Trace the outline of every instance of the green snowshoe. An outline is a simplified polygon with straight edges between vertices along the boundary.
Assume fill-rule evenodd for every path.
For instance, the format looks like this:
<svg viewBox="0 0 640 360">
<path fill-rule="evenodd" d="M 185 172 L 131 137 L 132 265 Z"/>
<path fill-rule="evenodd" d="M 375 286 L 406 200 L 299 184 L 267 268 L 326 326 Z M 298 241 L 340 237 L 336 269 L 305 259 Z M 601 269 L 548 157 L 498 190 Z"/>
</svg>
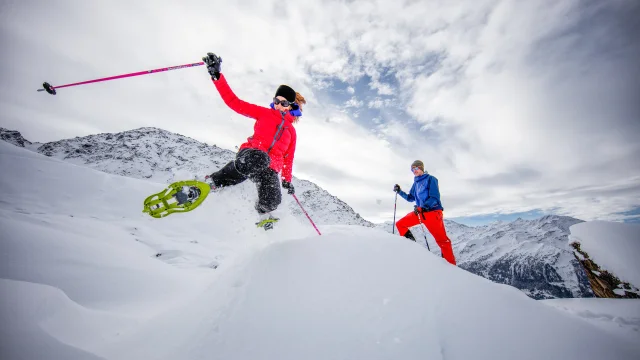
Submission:
<svg viewBox="0 0 640 360">
<path fill-rule="evenodd" d="M 270 216 L 267 218 L 263 219 L 255 224 L 258 227 L 262 227 L 265 231 L 268 230 L 273 229 L 274 224 L 279 221 L 279 218 L 275 218 L 275 217 Z"/>
<path fill-rule="evenodd" d="M 161 218 L 177 212 L 187 212 L 192 210 L 199 206 L 207 197 L 211 189 L 210 184 L 194 180 L 188 180 L 186 181 L 180 181 L 169 185 L 165 190 L 147 197 L 144 202 L 143 212 L 155 218 Z"/>
</svg>

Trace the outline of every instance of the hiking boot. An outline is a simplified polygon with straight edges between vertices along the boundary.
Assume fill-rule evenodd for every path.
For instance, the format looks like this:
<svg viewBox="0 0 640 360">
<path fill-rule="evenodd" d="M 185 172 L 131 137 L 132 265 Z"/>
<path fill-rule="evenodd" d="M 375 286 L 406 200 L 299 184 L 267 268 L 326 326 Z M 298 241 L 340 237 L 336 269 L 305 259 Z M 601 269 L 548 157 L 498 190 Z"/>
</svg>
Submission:
<svg viewBox="0 0 640 360">
<path fill-rule="evenodd" d="M 183 186 L 181 191 L 178 192 L 174 195 L 177 201 L 178 205 L 181 205 L 186 203 L 195 201 L 200 195 L 201 193 L 200 189 L 194 186 L 191 187 Z"/>
<path fill-rule="evenodd" d="M 404 236 L 405 237 L 415 242 L 416 242 L 416 240 L 414 236 L 413 235 L 410 230 L 406 232 Z"/>
</svg>

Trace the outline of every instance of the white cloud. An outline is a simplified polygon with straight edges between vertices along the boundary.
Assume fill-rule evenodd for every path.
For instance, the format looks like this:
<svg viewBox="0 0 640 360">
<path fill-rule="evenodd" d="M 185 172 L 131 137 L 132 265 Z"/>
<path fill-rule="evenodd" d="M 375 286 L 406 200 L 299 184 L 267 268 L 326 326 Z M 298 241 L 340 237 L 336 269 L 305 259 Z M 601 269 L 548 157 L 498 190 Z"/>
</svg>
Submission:
<svg viewBox="0 0 640 360">
<path fill-rule="evenodd" d="M 369 101 L 368 106 L 369 108 L 380 109 L 384 104 L 383 100 L 379 98 L 377 98 L 377 99 Z"/>
<path fill-rule="evenodd" d="M 352 98 L 345 102 L 344 106 L 347 108 L 359 108 L 363 106 L 363 101 L 359 100 L 355 97 L 352 97 Z"/>
<path fill-rule="evenodd" d="M 380 95 L 393 95 L 395 92 L 395 90 L 391 85 L 377 82 L 375 82 L 371 84 L 372 88 L 377 90 L 377 94 Z"/>
<path fill-rule="evenodd" d="M 636 135 L 640 132 L 636 103 L 638 46 L 632 35 L 634 1 L 618 0 L 608 2 L 484 0 L 470 2 L 430 1 L 306 1 L 282 5 L 267 1 L 250 0 L 238 2 L 195 1 L 186 6 L 164 0 L 153 3 L 60 1 L 29 6 L 19 2 L 4 5 L 0 15 L 0 35 L 3 46 L 0 126 L 17 129 L 33 141 L 47 141 L 99 132 L 120 131 L 142 126 L 157 126 L 231 149 L 251 134 L 253 121 L 232 113 L 222 102 L 202 67 L 59 90 L 55 97 L 34 91 L 45 80 L 55 85 L 159 67 L 198 61 L 209 50 L 223 56 L 223 71 L 239 97 L 253 103 L 267 105 L 279 83 L 289 84 L 310 100 L 299 128 L 299 176 L 318 179 L 319 184 L 349 203 L 366 218 L 381 220 L 393 205 L 389 185 L 401 181 L 406 188 L 412 179 L 407 165 L 417 158 L 423 159 L 432 173 L 440 178 L 447 216 L 544 209 L 586 218 L 617 218 L 613 214 L 639 206 L 640 148 Z M 394 100 L 352 98 L 345 105 L 381 110 L 373 127 L 325 100 L 335 79 L 352 84 L 364 78 L 378 95 L 393 96 Z M 324 177 L 303 164 L 314 163 L 344 171 L 348 180 Z M 389 101 L 406 103 L 406 118 L 389 108 Z M 399 211 L 410 210 L 410 204 L 399 204 Z M 356 88 L 349 86 L 346 92 L 354 96 Z"/>
</svg>

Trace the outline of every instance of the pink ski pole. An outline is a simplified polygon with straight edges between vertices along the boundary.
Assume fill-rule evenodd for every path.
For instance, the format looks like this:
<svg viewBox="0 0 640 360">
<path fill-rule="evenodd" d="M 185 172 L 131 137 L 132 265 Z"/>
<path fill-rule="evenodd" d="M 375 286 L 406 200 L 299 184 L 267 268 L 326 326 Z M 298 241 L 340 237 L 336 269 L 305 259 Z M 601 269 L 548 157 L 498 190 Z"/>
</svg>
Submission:
<svg viewBox="0 0 640 360">
<path fill-rule="evenodd" d="M 175 66 L 143 71 L 125 74 L 102 78 L 80 82 L 56 86 L 55 87 L 46 82 L 43 83 L 43 88 L 36 91 L 45 91 L 50 94 L 56 95 L 56 89 L 81 85 L 99 82 L 112 80 L 143 75 L 174 70 L 193 67 L 197 66 L 204 65 L 204 62 L 200 62 L 188 64 Z"/>
<path fill-rule="evenodd" d="M 292 194 L 292 195 L 298 204 L 301 208 L 304 213 L 315 229 L 319 235 L 321 235 L 320 231 L 318 229 L 315 224 L 310 217 L 303 207 L 298 199 L 295 194 Z"/>
</svg>

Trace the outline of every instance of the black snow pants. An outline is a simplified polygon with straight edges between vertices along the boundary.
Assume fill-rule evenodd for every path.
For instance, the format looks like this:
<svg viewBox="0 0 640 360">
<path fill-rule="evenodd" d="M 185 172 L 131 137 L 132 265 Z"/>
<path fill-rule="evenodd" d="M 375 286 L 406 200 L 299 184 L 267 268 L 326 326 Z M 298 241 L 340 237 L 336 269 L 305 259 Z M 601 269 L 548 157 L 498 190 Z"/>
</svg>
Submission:
<svg viewBox="0 0 640 360">
<path fill-rule="evenodd" d="M 273 169 L 269 168 L 270 162 L 270 158 L 266 152 L 256 149 L 246 148 L 240 150 L 236 155 L 236 159 L 230 162 L 218 171 L 210 175 L 216 187 L 223 187 L 237 185 L 249 179 L 256 184 L 258 195 L 258 200 L 254 208 L 260 213 L 266 213 L 275 210 L 281 202 L 282 198 L 278 174 Z"/>
</svg>

